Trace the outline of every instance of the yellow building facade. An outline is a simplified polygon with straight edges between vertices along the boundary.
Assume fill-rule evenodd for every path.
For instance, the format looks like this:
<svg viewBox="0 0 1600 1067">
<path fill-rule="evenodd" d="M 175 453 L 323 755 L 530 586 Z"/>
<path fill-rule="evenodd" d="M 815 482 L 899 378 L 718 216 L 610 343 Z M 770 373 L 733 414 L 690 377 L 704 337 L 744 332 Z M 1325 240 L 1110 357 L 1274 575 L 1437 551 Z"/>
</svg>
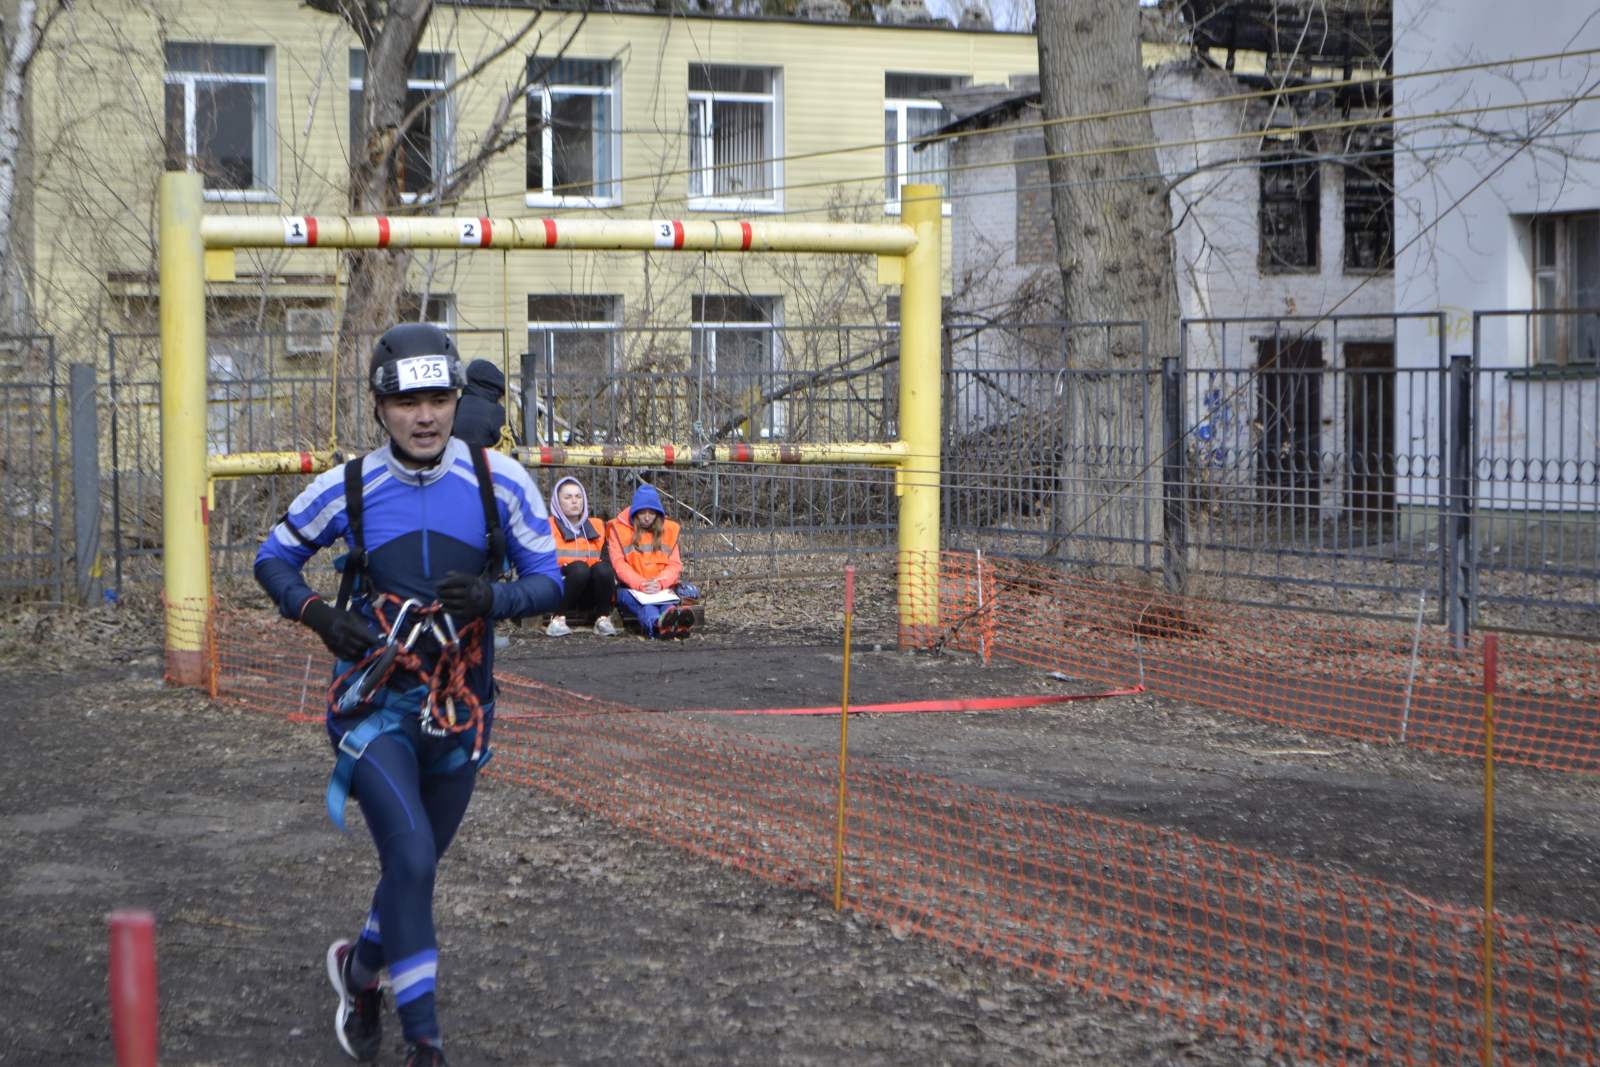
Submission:
<svg viewBox="0 0 1600 1067">
<path fill-rule="evenodd" d="M 1024 34 L 641 13 L 548 11 L 441 3 L 411 75 L 420 120 L 405 155 L 407 185 L 423 209 L 446 215 L 882 221 L 897 214 L 896 182 L 939 180 L 940 156 L 890 144 L 948 121 L 933 95 L 947 85 L 999 82 L 1037 70 L 1036 40 Z M 156 186 L 162 169 L 186 167 L 205 174 L 208 212 L 293 216 L 343 214 L 365 57 L 341 20 L 284 0 L 216 4 L 205 0 L 132 0 L 75 13 L 32 74 L 30 203 L 18 252 L 31 272 L 36 320 L 66 344 L 103 346 L 105 332 L 153 329 Z M 508 254 L 420 254 L 413 264 L 405 315 L 424 315 L 460 330 L 468 354 L 511 358 L 530 347 L 587 374 L 634 365 L 683 365 L 690 330 L 727 327 L 733 342 L 766 328 L 883 320 L 893 312 L 868 260 L 565 253 Z M 285 355 L 311 374 L 332 348 L 325 334 L 337 322 L 342 276 L 335 254 L 315 250 L 240 255 L 235 279 L 207 287 L 212 332 L 285 333 Z M 454 180 L 504 113 L 504 147 L 465 184 Z M 592 342 L 621 328 L 644 340 Z"/>
</svg>

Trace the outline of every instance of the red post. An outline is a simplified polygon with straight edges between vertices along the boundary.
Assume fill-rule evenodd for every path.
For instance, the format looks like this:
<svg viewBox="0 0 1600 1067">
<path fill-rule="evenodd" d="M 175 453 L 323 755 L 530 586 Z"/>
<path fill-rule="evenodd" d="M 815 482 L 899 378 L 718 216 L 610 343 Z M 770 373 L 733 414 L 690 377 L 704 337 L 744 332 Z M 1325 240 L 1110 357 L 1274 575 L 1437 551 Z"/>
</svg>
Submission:
<svg viewBox="0 0 1600 1067">
<path fill-rule="evenodd" d="M 117 1067 L 156 1067 L 158 1052 L 157 976 L 155 956 L 154 917 L 149 911 L 123 910 L 108 915 L 110 933 L 108 974 L 112 1035 Z"/>
<path fill-rule="evenodd" d="M 855 581 L 855 568 L 852 564 L 845 568 L 844 614 L 849 615 L 853 614 L 853 605 Z"/>
</svg>

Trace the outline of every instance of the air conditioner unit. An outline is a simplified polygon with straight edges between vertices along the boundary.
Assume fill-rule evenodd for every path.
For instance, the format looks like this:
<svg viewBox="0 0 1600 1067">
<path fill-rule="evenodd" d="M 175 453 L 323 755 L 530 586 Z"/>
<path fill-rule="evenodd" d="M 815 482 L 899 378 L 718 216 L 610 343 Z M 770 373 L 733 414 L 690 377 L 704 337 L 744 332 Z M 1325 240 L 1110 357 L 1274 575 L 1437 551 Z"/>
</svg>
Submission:
<svg viewBox="0 0 1600 1067">
<path fill-rule="evenodd" d="M 290 355 L 304 355 L 326 353 L 332 350 L 334 324 L 332 310 L 323 308 L 290 308 L 285 311 L 286 321 L 285 352 Z"/>
</svg>

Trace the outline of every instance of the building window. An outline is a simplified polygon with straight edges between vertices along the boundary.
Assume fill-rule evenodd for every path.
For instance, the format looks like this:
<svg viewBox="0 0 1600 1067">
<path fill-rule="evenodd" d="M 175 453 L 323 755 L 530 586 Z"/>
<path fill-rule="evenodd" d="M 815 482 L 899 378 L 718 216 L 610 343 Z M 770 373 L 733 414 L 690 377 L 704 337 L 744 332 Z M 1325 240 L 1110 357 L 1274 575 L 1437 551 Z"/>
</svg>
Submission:
<svg viewBox="0 0 1600 1067">
<path fill-rule="evenodd" d="M 620 201 L 619 173 L 620 143 L 616 65 L 607 61 L 539 58 L 530 58 L 527 103 L 526 183 L 528 204 L 552 203 L 613 204 Z"/>
<path fill-rule="evenodd" d="M 165 169 L 198 171 L 210 199 L 271 199 L 269 111 L 269 49 L 265 47 L 215 44 L 169 43 L 165 46 Z"/>
<path fill-rule="evenodd" d="M 401 293 L 397 306 L 397 321 L 429 323 L 448 330 L 454 328 L 454 298 L 452 294 L 430 293 L 426 295 L 412 292 Z"/>
<path fill-rule="evenodd" d="M 778 436 L 785 431 L 784 404 L 763 402 L 763 396 L 776 388 L 780 370 L 776 336 L 780 304 L 778 298 L 740 295 L 703 295 L 693 297 L 691 325 L 691 387 L 699 399 L 700 420 L 705 431 L 718 437 L 734 433 L 747 439 Z"/>
<path fill-rule="evenodd" d="M 782 144 L 777 103 L 779 72 L 774 68 L 698 65 L 689 67 L 689 195 L 691 208 L 743 210 L 780 208 L 781 167 L 778 161 Z"/>
<path fill-rule="evenodd" d="M 898 213 L 900 209 L 900 188 L 907 183 L 929 183 L 938 185 L 948 194 L 948 141 L 942 141 L 917 145 L 916 139 L 933 132 L 950 121 L 950 113 L 931 94 L 951 89 L 961 80 L 950 76 L 887 73 L 885 77 L 885 208 L 888 213 Z"/>
<path fill-rule="evenodd" d="M 1547 314 L 1533 317 L 1536 360 L 1542 365 L 1600 364 L 1600 315 L 1592 312 L 1600 307 L 1600 212 L 1538 216 L 1532 218 L 1534 306 L 1539 309 L 1590 309 L 1590 314 Z"/>
<path fill-rule="evenodd" d="M 258 435 L 270 422 L 275 341 L 284 327 L 284 307 L 276 301 L 210 297 L 206 301 L 207 405 L 205 410 L 208 454 L 248 451 L 262 446 Z"/>
<path fill-rule="evenodd" d="M 588 442 L 602 436 L 611 416 L 607 399 L 617 361 L 621 297 L 613 295 L 581 294 L 544 294 L 528 296 L 528 349 L 522 358 L 524 439 L 533 442 Z"/>
<path fill-rule="evenodd" d="M 1351 137 L 1346 151 L 1354 158 L 1344 164 L 1344 195 L 1343 216 L 1344 238 L 1344 270 L 1349 271 L 1390 271 L 1394 264 L 1394 203 L 1392 133 L 1384 131 L 1363 131 Z"/>
<path fill-rule="evenodd" d="M 1318 162 L 1304 158 L 1313 153 L 1314 145 L 1299 146 L 1287 139 L 1266 139 L 1263 143 L 1260 165 L 1260 227 L 1259 266 L 1265 272 L 1317 269 L 1319 262 L 1320 183 Z"/>
<path fill-rule="evenodd" d="M 449 78 L 450 56 L 439 53 L 418 53 L 407 82 L 404 115 L 415 114 L 396 153 L 395 165 L 403 198 L 410 203 L 433 192 L 450 168 L 451 120 L 447 98 L 443 93 Z M 365 143 L 364 84 L 367 57 L 363 50 L 351 50 L 349 58 L 350 72 L 350 122 L 352 154 L 360 154 Z"/>
</svg>

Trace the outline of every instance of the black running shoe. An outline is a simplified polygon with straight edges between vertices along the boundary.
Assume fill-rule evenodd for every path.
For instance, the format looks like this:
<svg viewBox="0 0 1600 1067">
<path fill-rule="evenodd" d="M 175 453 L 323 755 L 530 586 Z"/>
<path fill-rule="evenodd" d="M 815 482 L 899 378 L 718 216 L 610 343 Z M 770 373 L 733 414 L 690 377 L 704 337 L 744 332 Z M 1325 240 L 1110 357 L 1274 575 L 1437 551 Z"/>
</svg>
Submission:
<svg viewBox="0 0 1600 1067">
<path fill-rule="evenodd" d="M 407 1045 L 405 1067 L 447 1067 L 447 1063 L 441 1047 L 424 1042 L 418 1042 Z"/>
<path fill-rule="evenodd" d="M 335 1017 L 336 1035 L 343 1050 L 354 1059 L 364 1062 L 375 1061 L 381 1049 L 381 1024 L 382 992 L 377 987 L 364 991 L 355 990 L 349 974 L 355 948 L 347 940 L 337 940 L 329 948 L 326 955 L 327 973 L 339 1000 Z"/>
</svg>

